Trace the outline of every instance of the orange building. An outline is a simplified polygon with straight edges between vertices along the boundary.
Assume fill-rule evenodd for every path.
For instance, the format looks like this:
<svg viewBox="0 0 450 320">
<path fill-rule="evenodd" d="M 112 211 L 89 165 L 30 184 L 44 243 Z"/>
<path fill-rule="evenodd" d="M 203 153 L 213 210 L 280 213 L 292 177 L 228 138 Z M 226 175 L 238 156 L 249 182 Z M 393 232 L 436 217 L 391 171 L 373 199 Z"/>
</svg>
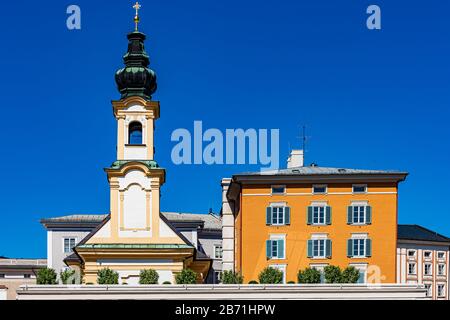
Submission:
<svg viewBox="0 0 450 320">
<path fill-rule="evenodd" d="M 321 271 L 326 265 L 336 265 L 341 267 L 354 266 L 360 271 L 360 282 L 375 282 L 396 283 L 397 220 L 398 184 L 406 179 L 407 173 L 396 171 L 385 171 L 327 168 L 315 166 L 303 166 L 302 151 L 291 155 L 287 169 L 268 172 L 261 172 L 235 175 L 230 179 L 223 179 L 223 270 L 234 270 L 243 274 L 245 282 L 258 279 L 259 273 L 266 267 L 271 266 L 284 272 L 285 282 L 297 281 L 297 272 L 311 266 Z"/>
</svg>

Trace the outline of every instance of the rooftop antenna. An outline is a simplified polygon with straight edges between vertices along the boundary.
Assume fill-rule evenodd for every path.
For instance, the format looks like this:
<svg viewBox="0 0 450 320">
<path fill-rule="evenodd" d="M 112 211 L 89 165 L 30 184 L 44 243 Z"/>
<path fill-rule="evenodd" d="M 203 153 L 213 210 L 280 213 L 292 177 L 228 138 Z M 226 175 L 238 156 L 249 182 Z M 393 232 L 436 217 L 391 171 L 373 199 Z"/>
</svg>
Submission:
<svg viewBox="0 0 450 320">
<path fill-rule="evenodd" d="M 306 125 L 303 125 L 302 128 L 302 135 L 296 138 L 299 138 L 301 140 L 302 144 L 303 154 L 305 164 L 306 163 L 305 158 L 306 160 L 306 155 L 307 149 L 306 151 L 307 145 L 307 141 L 309 137 L 306 134 Z"/>
</svg>

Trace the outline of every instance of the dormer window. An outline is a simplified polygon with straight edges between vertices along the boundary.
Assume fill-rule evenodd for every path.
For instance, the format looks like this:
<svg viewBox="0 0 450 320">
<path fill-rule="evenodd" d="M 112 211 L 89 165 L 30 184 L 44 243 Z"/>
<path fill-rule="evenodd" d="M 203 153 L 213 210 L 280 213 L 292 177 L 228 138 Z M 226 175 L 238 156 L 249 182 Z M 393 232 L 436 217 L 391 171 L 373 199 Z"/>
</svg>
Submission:
<svg viewBox="0 0 450 320">
<path fill-rule="evenodd" d="M 142 135 L 142 124 L 139 122 L 131 122 L 129 126 L 129 130 L 128 143 L 131 145 L 141 145 L 143 144 Z"/>
</svg>

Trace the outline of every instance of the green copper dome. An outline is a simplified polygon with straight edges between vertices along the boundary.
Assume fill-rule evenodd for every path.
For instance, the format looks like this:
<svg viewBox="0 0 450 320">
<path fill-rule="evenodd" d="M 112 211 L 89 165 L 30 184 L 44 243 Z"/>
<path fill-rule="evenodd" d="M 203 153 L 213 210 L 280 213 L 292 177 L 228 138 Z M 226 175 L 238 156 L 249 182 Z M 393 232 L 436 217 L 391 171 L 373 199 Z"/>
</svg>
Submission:
<svg viewBox="0 0 450 320">
<path fill-rule="evenodd" d="M 121 98 L 124 99 L 133 96 L 139 96 L 149 100 L 151 99 L 151 95 L 157 90 L 156 73 L 148 67 L 150 62 L 144 47 L 144 42 L 146 38 L 145 34 L 138 31 L 133 32 L 128 34 L 128 51 L 123 57 L 125 67 L 117 71 L 115 77 L 118 89 L 121 94 Z"/>
</svg>

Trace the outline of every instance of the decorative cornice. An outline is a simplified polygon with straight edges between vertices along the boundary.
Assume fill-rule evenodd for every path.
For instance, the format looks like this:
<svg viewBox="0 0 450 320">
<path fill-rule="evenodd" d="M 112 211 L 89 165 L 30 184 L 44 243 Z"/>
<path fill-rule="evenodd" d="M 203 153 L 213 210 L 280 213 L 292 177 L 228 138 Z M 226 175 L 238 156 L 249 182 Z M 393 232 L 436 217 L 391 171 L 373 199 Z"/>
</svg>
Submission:
<svg viewBox="0 0 450 320">
<path fill-rule="evenodd" d="M 165 181 L 165 169 L 159 167 L 155 160 L 119 160 L 114 162 L 111 167 L 103 169 L 107 172 L 109 179 L 116 177 L 120 177 L 125 175 L 129 171 L 135 169 L 142 171 L 149 177 L 154 177 L 159 178 L 161 186 Z"/>
<path fill-rule="evenodd" d="M 150 101 L 138 96 L 132 96 L 125 99 L 118 100 L 112 101 L 114 116 L 118 119 L 124 119 L 125 115 L 121 112 L 134 105 L 138 105 L 144 107 L 150 114 L 145 116 L 149 118 L 158 119 L 160 116 L 160 105 L 159 101 Z"/>
</svg>

